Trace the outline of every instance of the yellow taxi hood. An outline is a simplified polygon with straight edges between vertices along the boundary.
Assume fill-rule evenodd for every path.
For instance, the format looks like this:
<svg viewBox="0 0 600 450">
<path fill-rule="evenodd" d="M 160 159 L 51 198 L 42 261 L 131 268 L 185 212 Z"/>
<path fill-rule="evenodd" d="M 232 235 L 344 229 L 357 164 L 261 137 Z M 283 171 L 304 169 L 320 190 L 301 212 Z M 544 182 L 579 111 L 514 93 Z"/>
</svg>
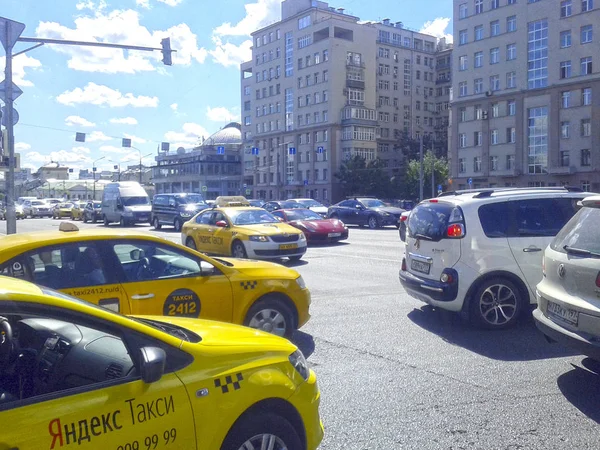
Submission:
<svg viewBox="0 0 600 450">
<path fill-rule="evenodd" d="M 301 275 L 295 270 L 273 262 L 245 259 L 225 257 L 219 257 L 214 257 L 215 260 L 225 262 L 227 266 L 231 265 L 231 268 L 235 269 L 245 274 L 260 278 L 266 277 L 272 279 L 296 279 Z"/>
<path fill-rule="evenodd" d="M 240 226 L 240 225 L 235 226 L 234 230 L 239 233 L 242 233 L 250 235 L 255 235 L 260 234 L 269 236 L 284 233 L 293 234 L 297 234 L 302 233 L 298 229 L 284 223 L 263 223 L 265 224 L 244 225 Z"/>
<path fill-rule="evenodd" d="M 278 351 L 289 351 L 290 354 L 296 350 L 296 346 L 287 340 L 272 334 L 253 329 L 248 327 L 215 321 L 200 319 L 165 316 L 133 316 L 142 319 L 146 319 L 173 324 L 189 330 L 197 334 L 202 338 L 200 342 L 203 346 L 242 347 L 254 347 L 259 346 L 265 350 Z"/>
</svg>

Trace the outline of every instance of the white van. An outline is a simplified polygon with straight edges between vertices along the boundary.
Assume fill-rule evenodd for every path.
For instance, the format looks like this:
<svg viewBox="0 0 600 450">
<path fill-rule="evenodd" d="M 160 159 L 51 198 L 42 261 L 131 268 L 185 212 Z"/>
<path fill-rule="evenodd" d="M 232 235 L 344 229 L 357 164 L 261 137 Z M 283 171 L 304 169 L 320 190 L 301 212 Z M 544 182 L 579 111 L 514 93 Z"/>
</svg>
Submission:
<svg viewBox="0 0 600 450">
<path fill-rule="evenodd" d="M 145 190 L 138 182 L 128 181 L 107 184 L 104 188 L 101 213 L 105 227 L 112 222 L 119 222 L 121 226 L 125 226 L 138 223 L 150 223 L 151 205 L 148 195 Z"/>
</svg>

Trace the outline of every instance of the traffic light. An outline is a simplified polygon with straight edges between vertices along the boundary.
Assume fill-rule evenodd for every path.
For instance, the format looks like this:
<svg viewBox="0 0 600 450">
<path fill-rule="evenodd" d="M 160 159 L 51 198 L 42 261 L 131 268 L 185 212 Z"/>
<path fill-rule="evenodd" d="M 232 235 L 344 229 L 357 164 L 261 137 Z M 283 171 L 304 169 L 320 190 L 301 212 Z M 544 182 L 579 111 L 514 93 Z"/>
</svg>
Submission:
<svg viewBox="0 0 600 450">
<path fill-rule="evenodd" d="M 165 38 L 161 40 L 162 51 L 163 57 L 162 61 L 164 64 L 169 66 L 172 65 L 172 60 L 170 38 Z"/>
</svg>

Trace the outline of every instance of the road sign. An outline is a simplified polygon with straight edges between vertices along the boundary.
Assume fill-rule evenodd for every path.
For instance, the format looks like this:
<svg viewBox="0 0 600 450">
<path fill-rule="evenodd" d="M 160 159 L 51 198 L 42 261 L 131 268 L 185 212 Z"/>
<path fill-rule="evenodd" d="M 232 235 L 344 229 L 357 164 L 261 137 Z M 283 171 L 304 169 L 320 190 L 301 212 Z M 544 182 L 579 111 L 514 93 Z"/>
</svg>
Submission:
<svg viewBox="0 0 600 450">
<path fill-rule="evenodd" d="M 259 148 L 257 147 L 252 147 L 251 152 L 252 155 L 259 155 Z"/>
<path fill-rule="evenodd" d="M 469 178 L 467 182 L 468 182 L 469 185 L 472 185 L 473 181 L 472 178 Z"/>
<path fill-rule="evenodd" d="M 252 191 L 250 190 L 252 189 L 246 189 L 245 191 L 246 195 L 250 195 Z"/>
<path fill-rule="evenodd" d="M 246 187 L 247 189 L 247 185 L 245 182 L 243 185 L 244 190 Z"/>
<path fill-rule="evenodd" d="M 317 149 L 317 153 L 323 153 L 324 151 L 324 147 L 322 146 L 318 146 Z"/>
<path fill-rule="evenodd" d="M 225 152 L 225 147 L 223 146 L 218 146 L 217 149 L 217 154 L 219 155 L 223 155 Z"/>
<path fill-rule="evenodd" d="M 438 191 L 442 191 L 442 185 L 440 185 L 442 184 L 438 185 Z"/>
<path fill-rule="evenodd" d="M 0 18 L 0 42 L 4 48 L 6 50 L 13 47 L 24 30 L 25 28 L 25 24 L 14 21 L 1 17 Z"/>
<path fill-rule="evenodd" d="M 75 138 L 76 142 L 85 142 L 86 135 L 85 133 L 77 132 L 76 131 L 76 136 Z"/>
<path fill-rule="evenodd" d="M 305 186 L 308 185 L 308 180 L 306 179 L 305 178 L 304 183 Z"/>
<path fill-rule="evenodd" d="M 23 94 L 23 91 L 14 83 L 12 83 L 12 99 L 13 101 Z M 6 80 L 3 80 L 0 84 L 0 99 L 6 102 Z"/>
<path fill-rule="evenodd" d="M 202 192 L 207 192 L 208 189 L 206 185 L 202 186 Z"/>
<path fill-rule="evenodd" d="M 122 147 L 126 148 L 130 148 L 131 146 L 132 140 L 129 138 L 122 138 Z"/>
<path fill-rule="evenodd" d="M 6 107 L 7 106 L 3 106 L 1 109 L 2 115 L 1 124 L 4 126 L 8 126 L 7 122 L 8 118 Z M 19 115 L 17 111 L 13 108 L 12 120 L 12 124 L 13 126 L 17 124 L 19 119 Z"/>
<path fill-rule="evenodd" d="M 289 147 L 289 155 L 295 155 L 296 153 L 296 148 L 294 147 Z"/>
</svg>

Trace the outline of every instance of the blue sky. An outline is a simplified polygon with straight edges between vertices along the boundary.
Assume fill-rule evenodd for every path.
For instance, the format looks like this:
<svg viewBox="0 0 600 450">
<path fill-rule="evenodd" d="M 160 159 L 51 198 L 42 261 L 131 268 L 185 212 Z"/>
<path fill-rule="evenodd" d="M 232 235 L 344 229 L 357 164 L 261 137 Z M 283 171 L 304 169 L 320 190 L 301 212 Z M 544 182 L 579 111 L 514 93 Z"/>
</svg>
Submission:
<svg viewBox="0 0 600 450">
<path fill-rule="evenodd" d="M 207 137 L 232 120 L 239 120 L 239 62 L 250 59 L 249 33 L 280 18 L 280 0 L 223 0 L 211 2 L 200 0 L 2 0 L 2 16 L 26 24 L 23 36 L 103 42 L 159 47 L 161 38 L 171 36 L 172 48 L 179 50 L 173 57 L 173 66 L 162 65 L 160 52 L 149 53 L 85 47 L 45 46 L 14 58 L 14 79 L 25 93 L 14 104 L 21 118 L 15 129 L 16 150 L 21 153 L 21 166 L 35 169 L 52 159 L 75 169 L 91 168 L 94 160 L 103 157 L 96 165 L 99 169 L 111 169 L 114 164 L 134 164 L 140 155 L 155 154 L 159 142 L 169 141 L 173 150 L 180 146 L 191 147 L 203 136 Z M 372 21 L 388 18 L 415 29 L 425 29 L 438 36 L 451 33 L 452 2 L 448 0 L 379 0 L 370 2 L 362 0 L 339 0 L 329 5 L 345 8 L 347 13 Z M 135 149 L 123 149 L 120 142 L 123 137 L 132 138 Z M 86 143 L 75 142 L 75 131 L 87 133 Z M 4 68 L 4 51 L 0 47 L 0 69 Z M 29 44 L 19 43 L 14 51 L 24 50 Z M 152 155 L 143 161 L 151 164 Z"/>
</svg>

